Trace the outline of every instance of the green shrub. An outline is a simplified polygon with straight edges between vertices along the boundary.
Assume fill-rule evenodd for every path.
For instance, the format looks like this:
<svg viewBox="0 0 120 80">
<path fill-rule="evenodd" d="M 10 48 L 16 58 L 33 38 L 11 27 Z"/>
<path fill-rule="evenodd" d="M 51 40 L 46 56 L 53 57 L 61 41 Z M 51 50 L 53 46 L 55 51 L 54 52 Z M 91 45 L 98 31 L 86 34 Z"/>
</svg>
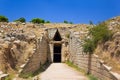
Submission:
<svg viewBox="0 0 120 80">
<path fill-rule="evenodd" d="M 69 24 L 73 24 L 73 22 L 69 22 L 65 20 L 64 19 L 64 23 Z"/>
<path fill-rule="evenodd" d="M 45 20 L 38 18 L 34 18 L 30 21 L 33 23 L 38 23 L 36 24 L 45 23 Z"/>
<path fill-rule="evenodd" d="M 45 23 L 52 23 L 50 21 L 46 21 Z"/>
<path fill-rule="evenodd" d="M 84 70 L 79 68 L 79 67 L 75 65 L 71 62 L 70 61 L 66 61 L 66 64 L 71 67 L 77 70 L 78 71 L 79 71 L 83 73 L 85 73 L 85 71 Z"/>
<path fill-rule="evenodd" d="M 13 22 L 22 22 L 22 23 L 26 22 L 26 19 L 22 17 L 18 19 Z"/>
<path fill-rule="evenodd" d="M 92 75 L 88 75 L 89 80 L 99 80 L 97 78 Z"/>
<path fill-rule="evenodd" d="M 95 42 L 91 39 L 86 39 L 85 42 L 85 44 L 83 44 L 83 52 L 88 53 L 93 53 L 94 50 L 96 46 L 94 43 Z"/>
<path fill-rule="evenodd" d="M 68 22 L 71 24 L 73 24 L 73 22 Z"/>
<path fill-rule="evenodd" d="M 7 18 L 4 16 L 0 16 L 0 22 L 8 22 L 8 18 Z"/>
<path fill-rule="evenodd" d="M 65 35 L 68 39 L 70 36 L 70 34 L 68 33 Z"/>
<path fill-rule="evenodd" d="M 64 20 L 64 23 L 68 24 L 68 21 Z"/>
<path fill-rule="evenodd" d="M 6 80 L 13 80 L 14 76 L 15 75 L 11 74 L 9 76 L 4 79 Z"/>
<path fill-rule="evenodd" d="M 85 39 L 84 41 L 85 43 L 83 45 L 83 51 L 86 53 L 92 53 L 95 49 L 96 48 L 98 43 L 104 43 L 109 40 L 111 39 L 112 35 L 112 33 L 105 24 L 100 24 L 96 26 L 95 26 L 89 30 L 89 33 L 90 39 Z"/>
<path fill-rule="evenodd" d="M 112 33 L 105 24 L 100 24 L 96 26 L 95 26 L 90 30 L 90 34 L 91 34 L 94 41 L 94 43 L 98 44 L 96 43 L 100 42 L 105 42 L 109 40 L 112 36 Z"/>
<path fill-rule="evenodd" d="M 19 76 L 19 77 L 27 79 L 27 78 L 32 77 L 33 77 L 33 74 L 31 73 L 26 73 L 28 74 L 21 73 Z"/>
</svg>

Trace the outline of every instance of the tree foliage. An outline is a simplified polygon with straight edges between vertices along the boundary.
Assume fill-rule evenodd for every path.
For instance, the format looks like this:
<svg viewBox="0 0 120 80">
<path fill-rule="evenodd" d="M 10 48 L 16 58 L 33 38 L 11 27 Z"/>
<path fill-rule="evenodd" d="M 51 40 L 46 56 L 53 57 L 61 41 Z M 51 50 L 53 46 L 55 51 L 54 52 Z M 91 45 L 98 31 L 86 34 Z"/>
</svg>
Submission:
<svg viewBox="0 0 120 80">
<path fill-rule="evenodd" d="M 69 24 L 73 24 L 73 22 L 69 22 L 65 20 L 64 19 L 64 23 Z"/>
<path fill-rule="evenodd" d="M 3 16 L 0 16 L 0 22 L 9 22 L 7 17 Z"/>
<path fill-rule="evenodd" d="M 86 38 L 85 43 L 83 46 L 83 50 L 85 53 L 89 53 L 88 52 L 92 54 L 95 48 L 95 45 L 93 40 L 91 39 L 87 39 Z"/>
<path fill-rule="evenodd" d="M 33 23 L 38 23 L 36 24 L 45 23 L 45 20 L 38 18 L 34 18 L 30 21 Z"/>
<path fill-rule="evenodd" d="M 22 23 L 26 22 L 26 19 L 23 17 L 20 18 L 14 21 L 17 22 L 22 22 Z"/>
<path fill-rule="evenodd" d="M 50 21 L 46 21 L 45 23 L 50 23 Z"/>
<path fill-rule="evenodd" d="M 95 26 L 89 30 L 89 33 L 90 39 L 85 39 L 84 41 L 85 43 L 83 45 L 83 51 L 86 53 L 93 53 L 98 44 L 99 43 L 103 43 L 111 39 L 112 35 L 112 33 L 105 24 L 100 24 L 96 26 Z"/>
<path fill-rule="evenodd" d="M 89 33 L 90 31 L 90 35 L 92 35 L 92 39 L 93 39 L 95 44 L 98 44 L 98 42 L 105 42 L 111 38 L 112 37 L 112 33 L 105 24 L 100 24 L 96 26 L 95 26 L 91 29 L 90 29 Z"/>
<path fill-rule="evenodd" d="M 68 24 L 67 23 L 69 22 L 65 20 L 64 19 L 64 23 Z"/>
</svg>

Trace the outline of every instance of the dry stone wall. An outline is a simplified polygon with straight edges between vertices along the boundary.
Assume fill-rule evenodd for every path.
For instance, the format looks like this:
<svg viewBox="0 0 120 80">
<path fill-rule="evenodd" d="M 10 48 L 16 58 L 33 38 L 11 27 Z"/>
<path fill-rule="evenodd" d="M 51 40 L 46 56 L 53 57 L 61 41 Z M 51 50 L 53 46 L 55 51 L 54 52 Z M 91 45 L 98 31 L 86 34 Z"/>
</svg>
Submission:
<svg viewBox="0 0 120 80">
<path fill-rule="evenodd" d="M 81 35 L 79 34 L 75 35 L 74 32 L 71 32 L 69 42 L 69 49 L 68 49 L 70 54 L 69 61 L 73 63 L 73 64 L 78 66 L 80 68 L 86 71 L 87 73 L 88 69 L 88 61 L 89 59 L 88 54 L 83 53 L 82 48 L 83 41 L 79 39 L 81 38 L 78 37 L 78 35 Z M 99 56 L 93 55 L 92 54 L 91 66 L 91 70 L 90 68 L 91 74 L 92 74 L 101 80 L 120 80 L 112 73 L 114 72 L 109 71 L 112 69 L 104 64 L 103 63 L 98 57 Z"/>
</svg>

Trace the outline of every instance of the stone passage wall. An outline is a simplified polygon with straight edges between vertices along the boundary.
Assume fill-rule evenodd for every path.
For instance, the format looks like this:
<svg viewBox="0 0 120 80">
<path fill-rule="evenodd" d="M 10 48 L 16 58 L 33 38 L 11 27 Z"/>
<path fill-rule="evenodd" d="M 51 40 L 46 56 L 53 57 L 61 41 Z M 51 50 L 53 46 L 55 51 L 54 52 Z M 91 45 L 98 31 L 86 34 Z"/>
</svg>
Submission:
<svg viewBox="0 0 120 80">
<path fill-rule="evenodd" d="M 74 62 L 72 63 L 78 66 L 78 67 L 86 71 L 87 73 L 88 69 L 88 55 L 82 52 L 82 46 L 81 46 L 83 43 L 78 36 L 79 35 L 74 35 L 73 31 L 70 36 L 69 45 L 69 52 L 70 54 L 69 61 Z M 100 60 L 97 56 L 93 55 L 92 54 L 91 67 L 91 74 L 92 74 L 101 80 L 120 80 L 118 79 L 114 76 L 114 73 L 110 71 L 110 67 L 109 67 L 102 63 L 104 62 L 100 61 Z"/>
<path fill-rule="evenodd" d="M 49 50 L 48 43 L 45 37 L 43 35 L 40 40 L 39 38 L 37 42 L 36 40 L 36 48 L 34 53 L 26 65 L 23 69 L 21 73 L 24 74 L 33 73 L 39 69 L 41 65 L 45 64 L 48 60 L 49 55 L 48 57 L 49 54 Z"/>
</svg>

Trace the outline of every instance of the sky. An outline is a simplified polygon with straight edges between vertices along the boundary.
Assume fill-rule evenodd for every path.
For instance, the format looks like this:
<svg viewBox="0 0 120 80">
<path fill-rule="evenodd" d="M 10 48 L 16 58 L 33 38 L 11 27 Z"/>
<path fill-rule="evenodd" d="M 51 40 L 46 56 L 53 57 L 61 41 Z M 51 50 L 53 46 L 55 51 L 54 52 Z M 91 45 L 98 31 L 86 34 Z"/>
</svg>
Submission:
<svg viewBox="0 0 120 80">
<path fill-rule="evenodd" d="M 94 23 L 103 22 L 101 21 L 107 20 L 113 17 L 118 16 L 120 15 L 120 0 L 0 0 L 0 15 L 3 15 L 10 19 L 8 20 L 11 22 L 21 17 L 24 17 L 27 21 L 28 22 L 32 20 L 30 19 L 36 18 L 40 18 L 51 21 L 51 22 L 55 23 L 59 23 L 64 21 L 65 20 L 70 21 L 68 22 L 79 23 L 89 23 L 89 21 L 92 21 Z"/>
</svg>

